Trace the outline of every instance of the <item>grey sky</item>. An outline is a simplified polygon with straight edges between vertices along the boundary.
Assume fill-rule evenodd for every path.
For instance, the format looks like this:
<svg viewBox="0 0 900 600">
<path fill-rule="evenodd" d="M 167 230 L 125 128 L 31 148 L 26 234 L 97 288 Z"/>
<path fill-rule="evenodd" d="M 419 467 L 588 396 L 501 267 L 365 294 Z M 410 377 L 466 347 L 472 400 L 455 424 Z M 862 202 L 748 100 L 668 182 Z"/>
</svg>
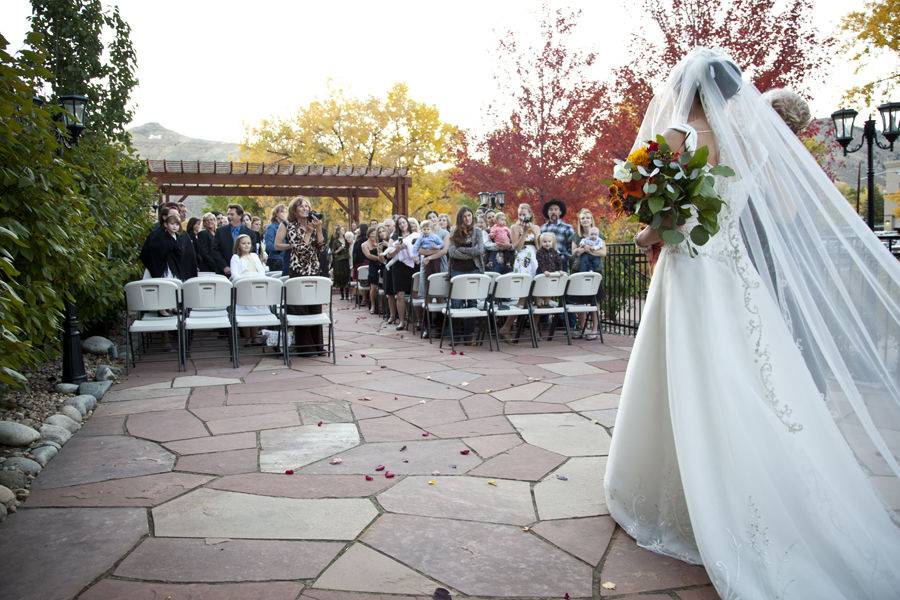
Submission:
<svg viewBox="0 0 900 600">
<path fill-rule="evenodd" d="M 414 98 L 439 106 L 443 120 L 474 130 L 484 129 L 484 108 L 497 91 L 493 79 L 498 34 L 510 29 L 534 38 L 540 0 L 487 0 L 362 2 L 358 0 L 335 2 L 310 2 L 267 0 L 119 0 L 121 11 L 134 30 L 132 36 L 138 55 L 140 84 L 135 94 L 135 125 L 155 121 L 188 136 L 239 142 L 245 125 L 266 117 L 291 115 L 300 106 L 326 93 L 329 81 L 358 95 L 381 94 L 394 82 L 406 81 Z M 582 8 L 584 13 L 578 43 L 600 54 L 596 76 L 602 78 L 624 59 L 626 34 L 636 15 L 622 0 L 565 3 Z M 862 77 L 854 76 L 844 58 L 837 58 L 827 81 L 814 92 L 813 111 L 820 117 L 835 109 L 844 90 Z M 30 11 L 29 0 L 0 1 L 0 32 L 10 40 L 13 51 L 21 47 Z M 842 15 L 862 5 L 862 0 L 816 0 L 816 23 L 831 33 Z"/>
</svg>

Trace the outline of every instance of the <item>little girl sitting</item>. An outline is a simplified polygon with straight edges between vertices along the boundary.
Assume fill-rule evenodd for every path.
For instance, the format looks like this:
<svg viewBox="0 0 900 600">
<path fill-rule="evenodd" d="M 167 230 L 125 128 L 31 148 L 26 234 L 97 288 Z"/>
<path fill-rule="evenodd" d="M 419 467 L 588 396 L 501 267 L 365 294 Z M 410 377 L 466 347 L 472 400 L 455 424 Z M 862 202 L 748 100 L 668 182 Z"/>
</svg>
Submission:
<svg viewBox="0 0 900 600">
<path fill-rule="evenodd" d="M 252 252 L 252 242 L 249 235 L 243 234 L 236 238 L 230 263 L 231 277 L 233 282 L 242 277 L 255 276 L 265 276 L 266 271 L 258 255 Z M 236 305 L 236 312 L 243 314 L 262 314 L 269 312 L 267 307 Z M 254 341 L 261 345 L 265 340 L 254 339 L 257 334 L 256 328 L 241 328 L 241 335 Z"/>
<path fill-rule="evenodd" d="M 539 235 L 540 247 L 537 251 L 537 271 L 546 275 L 565 273 L 565 258 L 557 251 L 556 238 L 552 232 L 546 232 Z M 549 298 L 537 298 L 539 306 L 546 306 L 549 302 Z"/>
</svg>

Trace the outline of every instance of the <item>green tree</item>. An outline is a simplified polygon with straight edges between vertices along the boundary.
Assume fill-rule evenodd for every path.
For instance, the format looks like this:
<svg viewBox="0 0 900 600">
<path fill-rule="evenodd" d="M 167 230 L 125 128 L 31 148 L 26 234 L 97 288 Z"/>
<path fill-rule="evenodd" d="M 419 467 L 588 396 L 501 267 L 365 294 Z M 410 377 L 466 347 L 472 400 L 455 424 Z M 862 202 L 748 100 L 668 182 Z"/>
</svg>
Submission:
<svg viewBox="0 0 900 600">
<path fill-rule="evenodd" d="M 87 205 L 93 227 L 81 229 L 80 234 L 92 238 L 93 254 L 85 258 L 90 278 L 80 285 L 67 286 L 67 291 L 77 302 L 80 317 L 85 328 L 103 325 L 114 317 L 121 305 L 121 284 L 139 274 L 138 251 L 149 227 L 150 206 L 155 202 L 154 190 L 145 177 L 145 167 L 135 156 L 126 127 L 131 120 L 130 97 L 136 85 L 136 54 L 130 39 L 130 26 L 122 19 L 117 7 L 106 11 L 99 0 L 33 0 L 32 30 L 41 33 L 47 70 L 51 74 L 45 78 L 55 98 L 65 94 L 80 93 L 88 97 L 86 128 L 79 144 L 65 152 L 65 159 L 78 174 L 78 193 L 88 199 Z"/>
<path fill-rule="evenodd" d="M 845 98 L 848 102 L 863 102 L 867 107 L 882 101 L 891 100 L 900 80 L 900 6 L 900 0 L 868 0 L 862 10 L 850 12 L 842 21 L 841 29 L 845 35 L 845 49 L 856 66 L 856 73 L 862 72 L 874 62 L 879 60 L 889 65 L 885 71 L 880 73 L 874 81 L 854 87 L 847 91 Z"/>
<path fill-rule="evenodd" d="M 242 147 L 241 160 L 268 162 L 284 159 L 301 164 L 311 164 L 407 167 L 414 182 L 410 191 L 410 214 L 421 217 L 429 208 L 447 213 L 454 207 L 445 201 L 450 184 L 447 169 L 453 154 L 451 149 L 457 137 L 457 128 L 441 121 L 438 108 L 410 98 L 406 84 L 397 83 L 382 97 L 359 98 L 348 96 L 342 89 L 331 89 L 325 98 L 315 100 L 305 107 L 301 107 L 293 118 L 265 120 L 247 130 Z M 382 218 L 390 215 L 390 205 L 382 198 L 377 202 L 361 199 L 361 219 Z M 343 222 L 347 219 L 331 200 L 324 199 L 316 206 L 333 220 Z M 282 199 L 257 200 L 259 206 L 270 207 Z"/>
</svg>

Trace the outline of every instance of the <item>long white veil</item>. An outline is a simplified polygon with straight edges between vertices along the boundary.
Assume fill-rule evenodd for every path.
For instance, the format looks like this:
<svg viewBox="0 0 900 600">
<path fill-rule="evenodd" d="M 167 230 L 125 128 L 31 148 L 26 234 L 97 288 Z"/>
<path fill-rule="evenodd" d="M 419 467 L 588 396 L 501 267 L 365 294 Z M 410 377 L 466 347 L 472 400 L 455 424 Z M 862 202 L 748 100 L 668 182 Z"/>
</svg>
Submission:
<svg viewBox="0 0 900 600">
<path fill-rule="evenodd" d="M 806 149 L 752 85 L 743 80 L 733 61 L 721 51 L 697 48 L 678 64 L 665 86 L 654 96 L 641 127 L 638 142 L 650 140 L 675 124 L 686 123 L 697 92 L 720 150 L 720 162 L 734 168 L 740 194 L 730 200 L 734 214 L 739 215 L 745 247 L 766 288 L 778 306 L 830 411 L 846 441 L 896 520 L 900 491 L 900 271 L 900 264 L 863 223 Z"/>
</svg>

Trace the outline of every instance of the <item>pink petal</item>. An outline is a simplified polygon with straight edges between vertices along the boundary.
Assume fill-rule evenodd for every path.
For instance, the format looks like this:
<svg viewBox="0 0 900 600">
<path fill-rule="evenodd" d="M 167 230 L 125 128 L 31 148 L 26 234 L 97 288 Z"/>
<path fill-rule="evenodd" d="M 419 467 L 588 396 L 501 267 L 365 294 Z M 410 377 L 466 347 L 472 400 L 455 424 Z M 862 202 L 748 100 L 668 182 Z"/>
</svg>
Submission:
<svg viewBox="0 0 900 600">
<path fill-rule="evenodd" d="M 294 470 L 292 469 L 288 469 L 283 472 L 287 475 L 292 475 L 294 474 Z"/>
<path fill-rule="evenodd" d="M 470 450 L 468 449 L 464 449 L 460 451 L 461 456 L 462 455 L 468 455 L 470 454 Z"/>
<path fill-rule="evenodd" d="M 395 477 L 395 475 L 393 472 L 389 471 L 388 471 L 384 473 L 385 478 L 386 478 L 390 479 Z"/>
<path fill-rule="evenodd" d="M 383 465 L 378 465 L 374 470 L 378 472 L 383 471 L 385 470 L 385 466 Z"/>
<path fill-rule="evenodd" d="M 365 475 L 365 480 L 368 481 L 373 481 L 374 479 L 374 477 L 370 475 Z"/>
</svg>

